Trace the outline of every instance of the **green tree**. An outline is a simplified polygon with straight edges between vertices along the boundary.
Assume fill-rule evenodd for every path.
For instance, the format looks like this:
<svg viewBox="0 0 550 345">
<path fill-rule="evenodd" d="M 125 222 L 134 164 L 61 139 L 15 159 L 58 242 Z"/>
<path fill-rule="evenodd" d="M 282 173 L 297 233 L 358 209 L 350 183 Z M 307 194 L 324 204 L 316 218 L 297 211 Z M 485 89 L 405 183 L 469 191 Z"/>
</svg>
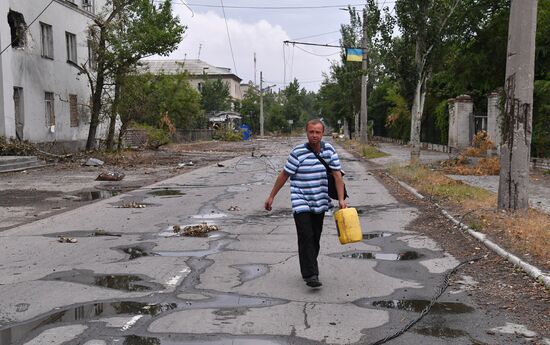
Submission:
<svg viewBox="0 0 550 345">
<path fill-rule="evenodd" d="M 202 106 L 205 112 L 226 111 L 231 110 L 231 98 L 230 94 L 229 85 L 220 78 L 214 80 L 208 79 L 205 77 L 200 91 L 202 98 Z"/>
<path fill-rule="evenodd" d="M 92 149 L 95 145 L 95 137 L 101 113 L 104 107 L 103 98 L 106 86 L 110 83 L 115 85 L 115 102 L 112 112 L 116 111 L 120 84 L 124 76 L 136 66 L 139 59 L 152 55 L 166 55 L 175 49 L 180 41 L 185 28 L 180 23 L 178 18 L 173 16 L 170 0 L 165 0 L 157 6 L 148 0 L 109 0 L 101 11 L 95 17 L 89 29 L 90 38 L 95 62 L 94 71 L 87 65 L 80 66 L 81 70 L 88 75 L 92 96 L 92 100 L 90 125 L 86 149 Z"/>
</svg>

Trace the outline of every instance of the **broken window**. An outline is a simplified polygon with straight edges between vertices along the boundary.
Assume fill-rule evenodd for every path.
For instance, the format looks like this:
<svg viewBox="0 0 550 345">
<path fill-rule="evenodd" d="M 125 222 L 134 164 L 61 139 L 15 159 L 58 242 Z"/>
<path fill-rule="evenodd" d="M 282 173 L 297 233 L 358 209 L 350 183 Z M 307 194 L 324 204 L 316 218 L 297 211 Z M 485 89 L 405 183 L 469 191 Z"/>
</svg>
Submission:
<svg viewBox="0 0 550 345">
<path fill-rule="evenodd" d="M 67 60 L 76 64 L 77 62 L 77 52 L 76 35 L 69 32 L 66 32 L 66 38 L 67 56 Z"/>
<path fill-rule="evenodd" d="M 20 48 L 24 47 L 26 42 L 26 38 L 25 34 L 27 27 L 25 22 L 24 17 L 21 13 L 10 10 L 8 14 L 8 23 L 10 27 L 11 39 L 11 44 L 12 48 Z"/>
<path fill-rule="evenodd" d="M 55 126 L 55 121 L 54 102 L 54 93 L 52 92 L 45 92 L 45 123 L 47 127 Z"/>
<path fill-rule="evenodd" d="M 54 58 L 53 51 L 53 40 L 52 27 L 51 25 L 40 22 L 41 32 L 41 53 L 42 57 L 53 59 Z"/>
<path fill-rule="evenodd" d="M 72 95 L 72 93 L 69 97 L 70 118 L 70 126 L 73 127 L 78 127 L 78 108 L 77 95 Z"/>
</svg>

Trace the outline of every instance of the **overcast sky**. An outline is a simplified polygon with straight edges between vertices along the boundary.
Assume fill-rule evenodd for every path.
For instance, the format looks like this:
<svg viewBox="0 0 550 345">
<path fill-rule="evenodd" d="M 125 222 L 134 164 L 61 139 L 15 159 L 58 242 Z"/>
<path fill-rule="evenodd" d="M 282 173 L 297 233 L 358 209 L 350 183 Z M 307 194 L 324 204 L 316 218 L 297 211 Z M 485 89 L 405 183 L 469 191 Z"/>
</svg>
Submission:
<svg viewBox="0 0 550 345">
<path fill-rule="evenodd" d="M 257 58 L 256 69 L 256 80 L 259 84 L 259 72 L 263 70 L 263 78 L 266 84 L 271 85 L 276 84 L 275 89 L 283 87 L 283 83 L 297 78 L 301 86 L 313 91 L 317 90 L 323 78 L 322 73 L 329 71 L 330 61 L 339 59 L 339 48 L 286 45 L 283 50 L 283 40 L 293 40 L 338 45 L 340 25 L 349 22 L 348 13 L 336 7 L 300 9 L 253 9 L 229 8 L 233 6 L 271 7 L 322 6 L 340 6 L 365 4 L 363 0 L 356 0 L 352 2 L 333 0 L 280 0 L 276 1 L 260 0 L 223 0 L 235 63 L 233 63 L 226 26 L 220 0 L 174 0 L 174 10 L 184 24 L 188 26 L 182 42 L 176 51 L 168 57 L 172 59 L 200 59 L 212 65 L 229 68 L 246 82 L 255 80 L 254 69 L 254 52 Z M 193 12 L 180 2 L 185 1 Z M 207 7 L 199 5 L 210 5 L 219 7 Z"/>
</svg>

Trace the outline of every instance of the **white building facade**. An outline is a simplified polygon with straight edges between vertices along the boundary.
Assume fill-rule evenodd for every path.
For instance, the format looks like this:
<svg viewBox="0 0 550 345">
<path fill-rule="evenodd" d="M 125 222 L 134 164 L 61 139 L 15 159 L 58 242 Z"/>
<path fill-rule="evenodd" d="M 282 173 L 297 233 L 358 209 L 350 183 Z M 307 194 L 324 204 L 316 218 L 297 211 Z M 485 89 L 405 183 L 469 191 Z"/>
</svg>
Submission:
<svg viewBox="0 0 550 345">
<path fill-rule="evenodd" d="M 105 0 L 0 0 L 0 47 L 3 51 L 0 56 L 0 136 L 17 138 L 35 143 L 54 143 L 63 145 L 72 150 L 83 148 L 88 135 L 90 116 L 90 88 L 87 76 L 79 73 L 77 66 L 93 64 L 93 57 L 89 48 L 89 37 L 88 28 L 96 11 L 103 7 Z"/>
</svg>

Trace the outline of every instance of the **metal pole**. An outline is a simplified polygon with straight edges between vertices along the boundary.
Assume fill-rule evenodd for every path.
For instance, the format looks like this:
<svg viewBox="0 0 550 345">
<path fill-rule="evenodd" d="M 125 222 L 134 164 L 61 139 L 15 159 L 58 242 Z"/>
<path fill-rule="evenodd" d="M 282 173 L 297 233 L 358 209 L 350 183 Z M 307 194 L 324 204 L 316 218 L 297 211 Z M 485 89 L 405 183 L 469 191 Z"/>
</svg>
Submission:
<svg viewBox="0 0 550 345">
<path fill-rule="evenodd" d="M 363 50 L 362 71 L 363 73 L 361 83 L 361 101 L 360 124 L 360 144 L 368 144 L 368 137 L 367 104 L 367 48 L 367 17 L 366 8 L 363 11 L 363 31 L 362 44 Z"/>
<path fill-rule="evenodd" d="M 263 137 L 264 135 L 264 119 L 263 100 L 263 75 L 261 70 L 260 72 L 260 136 Z"/>
</svg>

